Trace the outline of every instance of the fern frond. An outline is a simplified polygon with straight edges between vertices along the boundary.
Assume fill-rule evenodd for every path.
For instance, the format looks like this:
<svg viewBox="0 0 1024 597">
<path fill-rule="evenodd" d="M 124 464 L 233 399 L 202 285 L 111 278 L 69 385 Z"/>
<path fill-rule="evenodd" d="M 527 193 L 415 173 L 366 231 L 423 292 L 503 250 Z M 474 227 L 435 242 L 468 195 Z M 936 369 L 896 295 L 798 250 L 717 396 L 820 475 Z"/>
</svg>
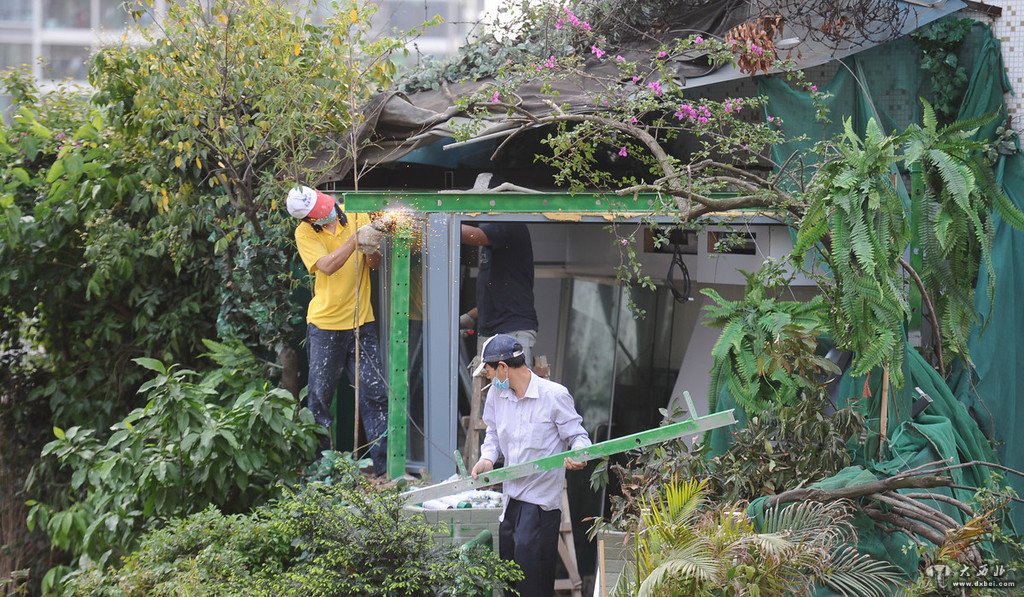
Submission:
<svg viewBox="0 0 1024 597">
<path fill-rule="evenodd" d="M 1020 230 L 1024 230 L 1024 214 L 1009 198 L 1005 193 L 1000 190 L 994 195 L 993 207 L 1000 217 L 1009 225 L 1015 229 Z"/>
</svg>

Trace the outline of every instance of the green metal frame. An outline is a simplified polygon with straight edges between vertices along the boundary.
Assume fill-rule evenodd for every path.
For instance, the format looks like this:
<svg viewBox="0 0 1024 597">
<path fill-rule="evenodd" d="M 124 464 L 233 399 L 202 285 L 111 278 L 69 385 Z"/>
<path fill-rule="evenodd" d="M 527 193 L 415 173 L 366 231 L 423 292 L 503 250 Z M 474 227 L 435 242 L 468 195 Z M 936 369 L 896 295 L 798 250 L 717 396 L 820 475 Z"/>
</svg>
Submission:
<svg viewBox="0 0 1024 597">
<path fill-rule="evenodd" d="M 408 410 L 409 309 L 410 238 L 397 234 L 392 240 L 391 255 L 391 311 L 389 321 L 389 347 L 388 360 L 389 364 L 388 381 L 389 385 L 387 438 L 387 473 L 390 478 L 394 479 L 405 475 L 407 456 L 407 420 L 405 414 Z"/>
<path fill-rule="evenodd" d="M 424 213 L 460 213 L 469 215 L 480 213 L 574 213 L 609 214 L 625 216 L 652 215 L 665 208 L 674 207 L 674 200 L 667 196 L 648 193 L 621 196 L 593 193 L 457 193 L 417 192 L 404 193 L 386 192 L 351 192 L 342 194 L 346 211 L 354 213 L 370 213 L 395 208 L 405 208 Z M 392 242 L 391 263 L 391 312 L 389 320 L 389 393 L 387 471 L 388 477 L 394 479 L 405 475 L 407 448 L 408 371 L 410 239 L 396 237 Z M 735 193 L 712 193 L 713 197 L 732 197 Z M 742 212 L 758 213 L 758 210 L 736 210 Z"/>
<path fill-rule="evenodd" d="M 352 192 L 344 194 L 345 210 L 355 212 L 369 212 L 382 211 L 389 208 L 404 207 L 419 212 L 476 214 L 476 213 L 583 213 L 626 215 L 653 214 L 664 208 L 675 207 L 675 200 L 668 196 L 649 193 L 622 196 L 594 193 L 436 193 Z M 736 193 L 711 193 L 714 198 L 736 197 Z"/>
</svg>

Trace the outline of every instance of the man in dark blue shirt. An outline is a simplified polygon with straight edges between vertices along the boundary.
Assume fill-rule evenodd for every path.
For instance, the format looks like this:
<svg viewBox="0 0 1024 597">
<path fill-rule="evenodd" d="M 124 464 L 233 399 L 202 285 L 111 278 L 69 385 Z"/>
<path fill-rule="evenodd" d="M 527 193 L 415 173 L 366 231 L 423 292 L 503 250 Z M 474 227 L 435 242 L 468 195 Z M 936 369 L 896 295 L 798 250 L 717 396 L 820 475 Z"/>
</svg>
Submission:
<svg viewBox="0 0 1024 597">
<path fill-rule="evenodd" d="M 538 324 L 533 295 L 534 269 L 532 242 L 527 225 L 520 223 L 484 223 L 477 227 L 461 225 L 461 239 L 463 243 L 481 247 L 476 292 L 476 307 L 460 317 L 460 328 L 469 329 L 476 325 L 478 336 L 478 347 L 487 338 L 497 334 L 510 334 L 523 347 L 526 364 L 532 366 L 532 352 L 536 339 Z"/>
</svg>

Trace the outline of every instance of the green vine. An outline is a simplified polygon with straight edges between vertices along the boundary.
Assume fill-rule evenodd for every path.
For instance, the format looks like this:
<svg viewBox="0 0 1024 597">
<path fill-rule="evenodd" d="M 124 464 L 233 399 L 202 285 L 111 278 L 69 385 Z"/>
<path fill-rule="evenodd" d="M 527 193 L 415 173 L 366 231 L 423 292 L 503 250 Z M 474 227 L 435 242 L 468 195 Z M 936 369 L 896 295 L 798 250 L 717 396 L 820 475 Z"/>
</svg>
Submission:
<svg viewBox="0 0 1024 597">
<path fill-rule="evenodd" d="M 912 39 L 922 51 L 921 68 L 930 75 L 933 95 L 933 104 L 940 121 L 947 123 L 956 118 L 963 95 L 967 87 L 967 71 L 959 62 L 958 52 L 975 21 L 971 19 L 944 19 L 935 22 L 911 34 Z"/>
</svg>

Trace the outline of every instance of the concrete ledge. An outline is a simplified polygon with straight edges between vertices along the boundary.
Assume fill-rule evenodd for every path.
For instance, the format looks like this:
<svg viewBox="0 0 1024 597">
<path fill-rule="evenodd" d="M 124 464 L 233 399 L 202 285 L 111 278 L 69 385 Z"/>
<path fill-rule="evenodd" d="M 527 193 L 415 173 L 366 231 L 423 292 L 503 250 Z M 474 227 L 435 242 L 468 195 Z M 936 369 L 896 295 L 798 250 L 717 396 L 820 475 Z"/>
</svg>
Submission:
<svg viewBox="0 0 1024 597">
<path fill-rule="evenodd" d="M 433 536 L 435 542 L 440 545 L 463 544 L 473 539 L 483 530 L 490 530 L 492 537 L 492 547 L 497 553 L 498 545 L 498 518 L 501 514 L 502 508 L 473 508 L 438 510 L 429 510 L 416 506 L 407 506 L 402 510 L 410 515 L 420 515 L 429 525 L 437 527 Z"/>
</svg>

